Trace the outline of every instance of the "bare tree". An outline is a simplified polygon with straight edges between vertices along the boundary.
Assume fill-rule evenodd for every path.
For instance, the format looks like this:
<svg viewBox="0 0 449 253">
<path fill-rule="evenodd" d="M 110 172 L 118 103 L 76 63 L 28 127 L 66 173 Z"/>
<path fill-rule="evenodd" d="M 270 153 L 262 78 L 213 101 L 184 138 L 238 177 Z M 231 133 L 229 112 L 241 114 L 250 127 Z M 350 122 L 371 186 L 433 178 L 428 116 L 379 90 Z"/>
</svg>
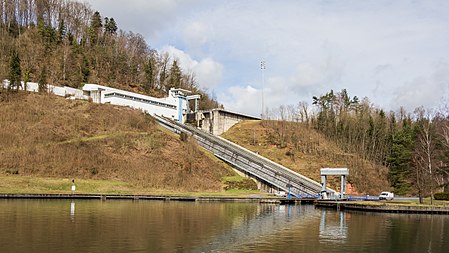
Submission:
<svg viewBox="0 0 449 253">
<path fill-rule="evenodd" d="M 166 87 L 166 80 L 168 75 L 167 70 L 170 59 L 169 55 L 166 53 L 160 57 L 159 63 L 160 61 L 159 76 L 159 87 L 160 85 L 161 89 L 165 89 Z"/>
<path fill-rule="evenodd" d="M 431 112 L 425 110 L 424 108 L 420 107 L 415 110 L 415 114 L 417 118 L 417 139 L 415 153 L 415 161 L 417 161 L 416 168 L 417 170 L 427 174 L 427 177 L 420 177 L 423 178 L 428 178 L 428 187 L 430 192 L 431 198 L 431 204 L 433 204 L 434 180 L 434 175 L 435 151 L 435 140 L 433 130 Z"/>
<path fill-rule="evenodd" d="M 302 101 L 297 104 L 297 109 L 299 116 L 299 121 L 305 123 L 306 123 L 307 127 L 309 124 L 309 114 L 308 103 L 303 101 Z"/>
<path fill-rule="evenodd" d="M 286 115 L 287 113 L 286 120 L 291 122 L 296 121 L 297 121 L 296 118 L 297 113 L 296 112 L 294 105 L 287 105 L 286 110 Z"/>
</svg>

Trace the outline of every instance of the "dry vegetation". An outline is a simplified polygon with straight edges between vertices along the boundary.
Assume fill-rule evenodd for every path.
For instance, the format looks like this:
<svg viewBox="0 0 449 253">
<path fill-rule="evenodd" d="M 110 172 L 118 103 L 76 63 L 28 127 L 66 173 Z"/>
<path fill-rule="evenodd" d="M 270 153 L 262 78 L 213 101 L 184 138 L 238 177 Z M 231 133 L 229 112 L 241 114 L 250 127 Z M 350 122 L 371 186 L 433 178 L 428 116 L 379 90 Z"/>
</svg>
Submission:
<svg viewBox="0 0 449 253">
<path fill-rule="evenodd" d="M 350 173 L 349 180 L 359 193 L 376 194 L 383 190 L 389 189 L 389 184 L 387 178 L 388 169 L 382 166 L 376 165 L 353 154 L 343 152 L 337 145 L 328 141 L 320 134 L 314 130 L 298 123 L 279 121 L 245 121 L 236 125 L 223 135 L 223 137 L 241 145 L 291 169 L 320 182 L 320 168 L 333 167 L 346 167 L 350 168 Z M 338 188 L 339 178 L 335 177 L 328 177 L 329 182 L 333 188 Z"/>
<path fill-rule="evenodd" d="M 108 180 L 115 180 L 129 183 L 137 188 L 158 191 L 192 192 L 197 191 L 222 191 L 221 177 L 233 175 L 232 170 L 203 153 L 193 141 L 182 141 L 175 135 L 160 128 L 151 117 L 145 116 L 140 112 L 129 108 L 95 104 L 84 101 L 74 101 L 46 94 L 29 94 L 25 93 L 5 94 L 0 92 L 0 174 L 7 175 L 65 178 Z"/>
<path fill-rule="evenodd" d="M 85 83 L 94 83 L 153 96 L 162 97 L 166 95 L 168 90 L 173 87 L 188 89 L 202 96 L 200 105 L 202 109 L 219 107 L 218 102 L 206 91 L 202 89 L 193 72 L 182 69 L 177 60 L 165 53 L 161 53 L 150 47 L 151 42 L 145 40 L 143 35 L 135 32 L 122 30 L 113 17 L 101 14 L 84 1 L 64 0 L 0 0 L 0 80 L 9 79 L 12 83 L 12 87 L 19 85 L 18 81 L 33 82 L 78 88 Z"/>
</svg>

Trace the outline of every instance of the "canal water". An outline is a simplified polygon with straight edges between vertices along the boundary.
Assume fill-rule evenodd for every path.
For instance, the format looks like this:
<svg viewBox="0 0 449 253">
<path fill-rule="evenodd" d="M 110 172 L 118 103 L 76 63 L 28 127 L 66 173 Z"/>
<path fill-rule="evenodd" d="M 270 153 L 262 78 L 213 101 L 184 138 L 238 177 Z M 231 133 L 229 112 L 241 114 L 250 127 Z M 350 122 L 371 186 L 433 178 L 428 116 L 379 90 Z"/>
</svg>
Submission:
<svg viewBox="0 0 449 253">
<path fill-rule="evenodd" d="M 247 203 L 208 203 L 147 201 L 47 200 L 0 200 L 0 252 L 175 252 L 356 252 L 430 252 L 435 253 L 449 252 L 449 216 L 439 215 L 386 214 L 355 212 L 342 212 L 330 209 L 320 209 L 310 205 L 287 206 Z"/>
</svg>

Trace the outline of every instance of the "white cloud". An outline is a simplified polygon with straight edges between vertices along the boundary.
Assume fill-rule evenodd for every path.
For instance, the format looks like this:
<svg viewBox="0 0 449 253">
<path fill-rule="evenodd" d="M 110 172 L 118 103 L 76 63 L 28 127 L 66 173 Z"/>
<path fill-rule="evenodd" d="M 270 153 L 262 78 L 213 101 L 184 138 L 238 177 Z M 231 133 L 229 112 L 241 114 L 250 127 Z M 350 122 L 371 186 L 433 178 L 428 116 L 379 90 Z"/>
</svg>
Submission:
<svg viewBox="0 0 449 253">
<path fill-rule="evenodd" d="M 323 77 L 322 72 L 310 64 L 305 63 L 301 63 L 303 64 L 299 64 L 296 68 L 296 71 L 291 79 L 292 83 L 296 83 L 299 87 L 303 87 L 306 88 L 315 85 L 319 83 L 323 80 Z"/>
<path fill-rule="evenodd" d="M 402 105 L 407 111 L 412 112 L 416 108 L 422 106 L 429 108 L 436 108 L 447 91 L 449 83 L 449 64 L 446 62 L 439 62 L 434 65 L 434 73 L 430 76 L 422 77 L 424 76 L 416 77 L 397 88 L 394 92 L 394 96 L 392 101 L 393 107 L 398 108 Z"/>
<path fill-rule="evenodd" d="M 203 59 L 195 65 L 194 65 L 192 69 L 195 74 L 196 74 L 198 82 L 202 87 L 207 88 L 213 88 L 218 84 L 219 84 L 222 78 L 223 74 L 223 68 L 222 64 L 219 63 L 210 58 L 206 58 L 204 59 Z"/>
<path fill-rule="evenodd" d="M 244 87 L 240 86 L 235 86 L 229 87 L 227 95 L 219 94 L 221 95 L 217 98 L 224 103 L 225 109 L 238 112 L 242 112 L 258 117 L 260 117 L 262 110 L 262 94 L 261 90 L 256 89 L 250 85 Z"/>
<path fill-rule="evenodd" d="M 183 32 L 186 43 L 193 47 L 200 46 L 208 42 L 208 38 L 211 34 L 212 33 L 211 28 L 203 23 L 195 21 L 186 25 Z"/>
<path fill-rule="evenodd" d="M 172 60 L 176 59 L 179 63 L 182 70 L 188 72 L 193 72 L 200 87 L 208 89 L 212 89 L 221 81 L 223 74 L 223 66 L 219 63 L 210 58 L 205 58 L 198 61 L 193 59 L 190 55 L 183 51 L 172 46 L 166 46 L 161 49 L 161 53 L 168 53 L 172 59 Z"/>
<path fill-rule="evenodd" d="M 273 76 L 272 74 L 266 75 L 265 84 L 263 88 L 264 105 L 265 109 L 272 109 L 277 108 L 282 105 L 294 105 L 301 101 L 310 102 L 312 97 L 316 95 L 320 95 L 332 89 L 339 90 L 339 87 L 331 87 L 325 84 L 339 80 L 343 72 L 343 64 L 337 64 L 337 60 L 329 60 L 327 57 L 321 64 L 301 63 L 296 66 L 290 76 Z M 235 85 L 231 87 L 227 90 L 227 96 L 220 94 L 219 98 L 226 108 L 236 111 L 241 111 L 256 116 L 261 115 L 262 101 L 262 78 L 253 82 L 258 86 L 249 85 L 242 87 Z"/>
<path fill-rule="evenodd" d="M 222 102 L 225 108 L 234 111 L 243 112 L 255 116 L 260 116 L 262 112 L 262 103 L 264 110 L 264 114 L 267 109 L 271 110 L 277 108 L 282 105 L 294 105 L 301 101 L 305 101 L 311 98 L 315 91 L 319 89 L 321 86 L 315 84 L 308 86 L 302 86 L 303 89 L 294 82 L 291 81 L 295 78 L 270 77 L 266 81 L 264 87 L 255 87 L 251 85 L 241 86 L 232 86 L 228 88 L 226 92 L 219 94 L 218 98 L 220 102 Z"/>
<path fill-rule="evenodd" d="M 261 93 L 262 85 L 259 64 L 262 59 L 267 61 L 265 92 L 266 105 L 275 107 L 281 104 L 293 104 L 305 99 L 310 102 L 312 95 L 320 95 L 332 89 L 339 90 L 346 88 L 351 96 L 369 97 L 372 102 L 393 110 L 402 105 L 409 107 L 432 104 L 439 89 L 446 89 L 448 83 L 444 76 L 444 70 L 431 65 L 440 59 L 448 62 L 449 43 L 448 20 L 449 1 L 443 0 L 413 1 L 408 0 L 344 1 L 302 1 L 290 0 L 272 1 L 268 0 L 252 1 L 168 0 L 154 1 L 134 0 L 133 4 L 123 5 L 121 1 L 89 0 L 92 4 L 98 6 L 103 15 L 117 17 L 120 27 L 147 35 L 150 43 L 160 48 L 164 45 L 173 45 L 172 52 L 182 61 L 184 70 L 195 71 L 201 86 L 214 89 L 221 103 L 233 110 L 260 115 L 260 107 L 252 97 L 257 95 L 249 87 Z"/>
<path fill-rule="evenodd" d="M 103 17 L 112 17 L 117 21 L 119 28 L 125 30 L 143 34 L 146 38 L 152 38 L 163 37 L 170 27 L 175 25 L 179 17 L 188 13 L 189 8 L 193 8 L 202 4 L 202 1 L 194 0 L 134 0 L 125 2 L 116 0 L 115 1 L 107 0 L 88 0 L 79 2 L 87 2 L 92 6 L 94 10 L 98 10 Z"/>
</svg>

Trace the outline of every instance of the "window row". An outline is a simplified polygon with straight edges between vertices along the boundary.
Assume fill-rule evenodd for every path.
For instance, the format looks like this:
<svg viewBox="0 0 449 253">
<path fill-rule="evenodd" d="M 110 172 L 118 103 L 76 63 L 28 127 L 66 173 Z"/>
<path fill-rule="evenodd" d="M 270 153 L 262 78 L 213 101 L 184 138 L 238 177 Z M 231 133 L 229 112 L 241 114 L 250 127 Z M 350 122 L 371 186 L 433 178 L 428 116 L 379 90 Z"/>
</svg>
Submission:
<svg viewBox="0 0 449 253">
<path fill-rule="evenodd" d="M 136 97 L 113 92 L 114 93 L 108 93 L 104 95 L 105 98 L 114 97 L 116 97 L 130 100 L 140 102 L 154 105 L 162 107 L 168 107 L 166 108 L 176 109 L 176 106 L 168 104 L 155 101 L 147 99 L 140 98 Z"/>
</svg>

